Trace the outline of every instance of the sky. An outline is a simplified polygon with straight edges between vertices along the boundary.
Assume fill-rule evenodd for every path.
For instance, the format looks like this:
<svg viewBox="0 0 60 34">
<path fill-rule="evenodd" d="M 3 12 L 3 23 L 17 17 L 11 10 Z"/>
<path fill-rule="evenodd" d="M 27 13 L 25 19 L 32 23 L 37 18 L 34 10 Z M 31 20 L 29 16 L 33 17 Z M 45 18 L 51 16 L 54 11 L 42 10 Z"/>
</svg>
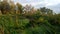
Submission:
<svg viewBox="0 0 60 34">
<path fill-rule="evenodd" d="M 27 4 L 30 4 L 36 8 L 45 7 L 52 9 L 55 13 L 60 13 L 60 0 L 14 0 L 15 3 L 18 2 L 24 6 Z"/>
</svg>

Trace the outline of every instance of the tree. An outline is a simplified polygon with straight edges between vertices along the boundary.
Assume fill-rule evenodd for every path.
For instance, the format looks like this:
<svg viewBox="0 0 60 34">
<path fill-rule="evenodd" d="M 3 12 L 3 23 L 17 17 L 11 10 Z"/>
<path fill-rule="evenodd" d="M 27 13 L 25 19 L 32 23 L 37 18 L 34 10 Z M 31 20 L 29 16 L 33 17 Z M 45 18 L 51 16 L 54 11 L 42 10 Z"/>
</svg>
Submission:
<svg viewBox="0 0 60 34">
<path fill-rule="evenodd" d="M 45 7 L 41 8 L 40 9 L 43 14 L 53 14 L 53 11 L 52 10 Z"/>
<path fill-rule="evenodd" d="M 8 2 L 6 1 L 2 1 L 0 4 L 0 9 L 3 15 L 4 14 L 5 14 L 9 12 L 10 8 L 10 6 Z"/>
<path fill-rule="evenodd" d="M 9 2 L 10 8 L 10 14 L 15 14 L 16 12 L 15 7 L 16 9 L 16 6 L 13 1 L 10 0 Z"/>
<path fill-rule="evenodd" d="M 24 7 L 24 11 L 23 9 L 24 13 L 23 14 L 27 15 L 31 15 L 35 14 L 37 10 L 32 6 L 31 5 L 27 5 Z"/>
<path fill-rule="evenodd" d="M 31 5 L 26 5 L 24 8 L 24 10 L 25 14 L 29 13 L 31 11 L 32 7 Z"/>
<path fill-rule="evenodd" d="M 42 7 L 44 8 L 40 8 L 40 9 L 42 13 L 46 13 L 46 7 Z"/>
<path fill-rule="evenodd" d="M 23 10 L 23 6 L 21 4 L 17 3 L 16 6 L 18 13 L 22 14 Z"/>
</svg>

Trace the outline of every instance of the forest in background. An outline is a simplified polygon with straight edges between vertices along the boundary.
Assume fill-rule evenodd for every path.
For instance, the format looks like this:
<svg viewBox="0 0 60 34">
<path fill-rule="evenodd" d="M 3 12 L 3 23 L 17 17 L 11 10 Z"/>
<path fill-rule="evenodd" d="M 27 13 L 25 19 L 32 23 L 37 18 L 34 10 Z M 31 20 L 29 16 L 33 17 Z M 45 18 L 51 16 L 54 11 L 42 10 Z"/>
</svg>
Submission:
<svg viewBox="0 0 60 34">
<path fill-rule="evenodd" d="M 60 34 L 60 14 L 59 13 L 57 14 L 53 12 L 54 11 L 48 8 L 44 7 L 38 9 L 33 7 L 34 6 L 29 5 L 23 6 L 19 3 L 16 3 L 16 4 L 12 1 L 3 0 L 3 1 L 0 0 L 0 34 Z"/>
</svg>

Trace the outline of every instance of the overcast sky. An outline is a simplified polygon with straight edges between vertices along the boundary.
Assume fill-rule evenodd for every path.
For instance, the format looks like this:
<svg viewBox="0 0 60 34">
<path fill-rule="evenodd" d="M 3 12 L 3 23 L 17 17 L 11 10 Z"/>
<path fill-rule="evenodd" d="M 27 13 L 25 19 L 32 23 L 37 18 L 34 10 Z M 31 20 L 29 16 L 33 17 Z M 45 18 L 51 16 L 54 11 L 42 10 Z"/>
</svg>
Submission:
<svg viewBox="0 0 60 34">
<path fill-rule="evenodd" d="M 24 6 L 27 4 L 31 4 L 33 6 L 37 8 L 42 7 L 46 7 L 50 8 L 56 12 L 57 13 L 59 13 L 60 11 L 60 0 L 14 0 L 15 3 L 18 2 L 22 4 Z"/>
</svg>

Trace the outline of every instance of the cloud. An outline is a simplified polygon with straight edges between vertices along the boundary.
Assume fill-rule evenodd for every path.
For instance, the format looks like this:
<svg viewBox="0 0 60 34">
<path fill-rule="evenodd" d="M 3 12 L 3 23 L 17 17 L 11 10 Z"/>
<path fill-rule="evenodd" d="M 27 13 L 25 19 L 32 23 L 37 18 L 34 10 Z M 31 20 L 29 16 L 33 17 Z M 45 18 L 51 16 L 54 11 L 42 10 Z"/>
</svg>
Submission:
<svg viewBox="0 0 60 34">
<path fill-rule="evenodd" d="M 46 4 L 46 6 L 52 6 L 56 5 L 60 3 L 60 0 L 46 0 L 44 1 Z"/>
<path fill-rule="evenodd" d="M 41 4 L 44 4 L 46 6 L 52 6 L 56 5 L 60 3 L 60 0 L 14 0 L 14 2 L 18 2 L 22 4 L 23 5 L 30 4 L 34 6 Z"/>
<path fill-rule="evenodd" d="M 60 13 L 60 4 L 58 4 L 54 6 L 50 6 L 46 7 L 49 8 L 53 10 L 54 10 L 55 13 Z"/>
<path fill-rule="evenodd" d="M 46 4 L 46 7 L 51 9 L 56 13 L 60 13 L 60 0 L 45 0 Z"/>
<path fill-rule="evenodd" d="M 23 6 L 27 4 L 32 4 L 30 5 L 35 6 L 39 4 L 41 4 L 43 3 L 41 2 L 45 0 L 14 0 L 14 2 L 18 2 L 22 4 Z"/>
</svg>

